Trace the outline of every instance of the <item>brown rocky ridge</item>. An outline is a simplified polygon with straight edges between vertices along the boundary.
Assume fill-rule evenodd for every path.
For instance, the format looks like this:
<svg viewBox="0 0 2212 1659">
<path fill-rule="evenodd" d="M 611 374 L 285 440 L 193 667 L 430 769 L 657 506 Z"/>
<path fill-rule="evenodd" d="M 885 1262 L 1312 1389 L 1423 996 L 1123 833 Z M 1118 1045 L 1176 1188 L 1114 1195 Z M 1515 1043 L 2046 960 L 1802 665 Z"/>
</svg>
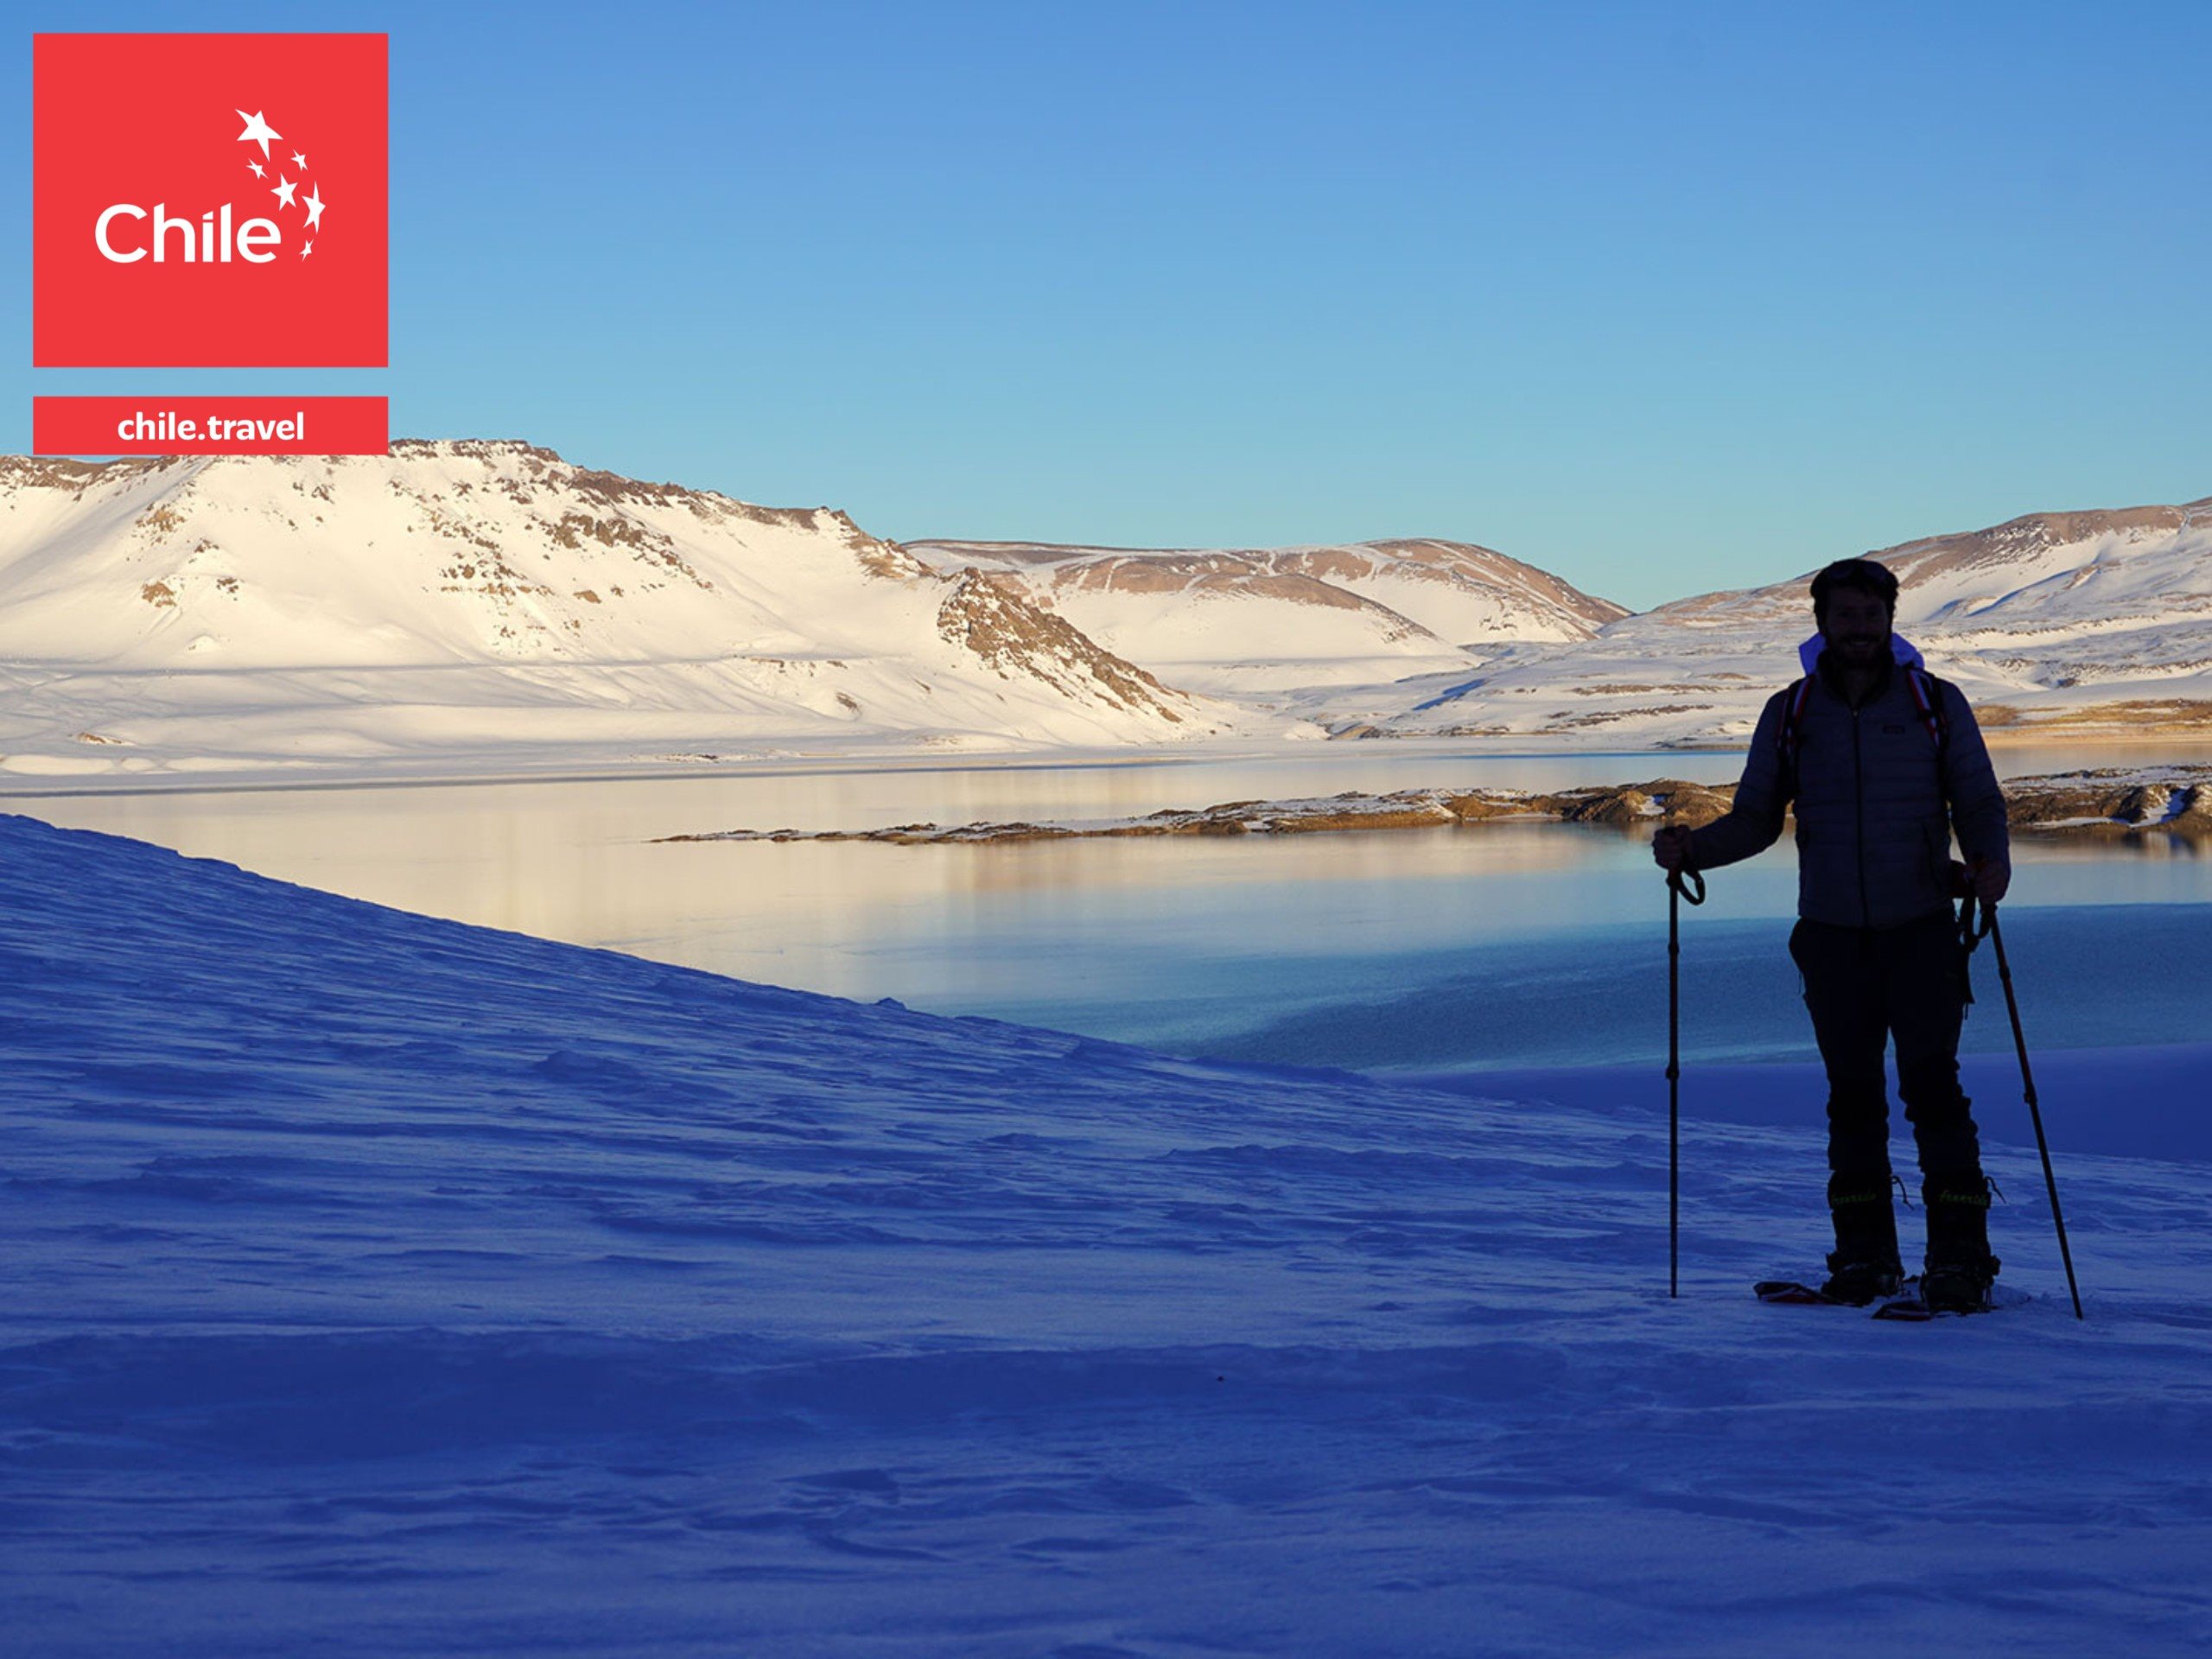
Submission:
<svg viewBox="0 0 2212 1659">
<path fill-rule="evenodd" d="M 1586 637 L 1629 613 L 1618 604 L 1583 593 L 1556 575 L 1488 548 L 1439 538 L 1395 538 L 1356 543 L 1263 548 L 1167 549 L 1104 547 L 1018 542 L 918 540 L 906 544 L 927 555 L 1029 572 L 1041 595 L 1106 593 L 1161 595 L 1188 594 L 1271 599 L 1370 613 L 1395 638 L 1438 638 L 1432 628 L 1353 588 L 1359 582 L 1388 578 L 1426 588 L 1491 594 L 1503 608 L 1493 631 L 1515 631 L 1507 615 L 1546 619 L 1574 637 Z"/>
<path fill-rule="evenodd" d="M 1021 821 L 947 826 L 923 822 L 865 830 L 734 830 L 658 837 L 659 842 L 851 841 L 925 844 L 1144 836 L 1319 833 L 1541 822 L 1602 825 L 1634 832 L 1669 823 L 1697 828 L 1723 815 L 1732 803 L 1734 787 L 1660 779 L 1637 784 L 1583 786 L 1554 792 L 1494 790 L 1415 789 L 1375 795 L 1355 791 L 1316 799 L 1228 802 L 1198 809 L 1165 809 L 1143 817 L 1053 823 Z M 2015 831 L 2123 838 L 2157 834 L 2195 842 L 2212 838 L 2212 768 L 2114 768 L 2010 780 L 2005 786 L 2009 822 Z"/>
<path fill-rule="evenodd" d="M 1077 698 L 1099 700 L 1113 706 L 1150 712 L 1173 722 L 1180 722 L 1193 705 L 1144 670 L 1102 648 L 1061 618 L 1033 603 L 1018 583 L 1000 582 L 971 567 L 960 575 L 938 611 L 938 632 L 944 639 L 970 652 L 1004 677 L 1031 677 Z"/>
</svg>

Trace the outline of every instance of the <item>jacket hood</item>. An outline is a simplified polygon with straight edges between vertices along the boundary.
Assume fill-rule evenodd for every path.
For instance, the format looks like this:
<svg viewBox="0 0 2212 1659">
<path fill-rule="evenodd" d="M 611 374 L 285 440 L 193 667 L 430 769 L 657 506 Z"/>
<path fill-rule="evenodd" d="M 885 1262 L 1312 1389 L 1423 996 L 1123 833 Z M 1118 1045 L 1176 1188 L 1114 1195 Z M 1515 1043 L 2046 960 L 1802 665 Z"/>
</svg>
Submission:
<svg viewBox="0 0 2212 1659">
<path fill-rule="evenodd" d="M 1892 632 L 1891 637 L 1892 657 L 1897 664 L 1925 670 L 1924 659 L 1919 650 L 1903 636 Z M 1800 645 L 1800 658 L 1804 672 L 1808 676 L 1815 671 L 1818 660 L 1825 646 L 1824 637 L 1817 632 Z"/>
</svg>

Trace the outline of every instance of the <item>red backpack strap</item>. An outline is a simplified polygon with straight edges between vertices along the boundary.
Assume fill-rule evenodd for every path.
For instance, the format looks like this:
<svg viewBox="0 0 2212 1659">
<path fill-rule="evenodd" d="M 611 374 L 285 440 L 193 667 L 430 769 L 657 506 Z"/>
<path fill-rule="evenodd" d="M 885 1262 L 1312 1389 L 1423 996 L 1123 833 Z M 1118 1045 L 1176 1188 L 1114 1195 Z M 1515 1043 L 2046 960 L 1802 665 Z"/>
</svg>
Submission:
<svg viewBox="0 0 2212 1659">
<path fill-rule="evenodd" d="M 1947 747 L 1948 721 L 1943 710 L 1941 683 L 1919 667 L 1908 667 L 1906 677 L 1920 719 L 1940 757 Z"/>
</svg>

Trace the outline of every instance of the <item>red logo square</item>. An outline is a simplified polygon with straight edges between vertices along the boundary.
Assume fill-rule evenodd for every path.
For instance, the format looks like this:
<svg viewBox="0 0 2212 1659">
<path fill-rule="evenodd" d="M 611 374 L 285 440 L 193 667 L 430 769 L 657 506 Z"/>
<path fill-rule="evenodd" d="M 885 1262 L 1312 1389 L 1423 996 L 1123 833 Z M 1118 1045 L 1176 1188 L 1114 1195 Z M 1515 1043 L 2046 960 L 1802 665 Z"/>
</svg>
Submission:
<svg viewBox="0 0 2212 1659">
<path fill-rule="evenodd" d="M 34 366 L 382 367 L 387 365 L 387 38 L 381 35 L 37 35 L 34 43 Z"/>
</svg>

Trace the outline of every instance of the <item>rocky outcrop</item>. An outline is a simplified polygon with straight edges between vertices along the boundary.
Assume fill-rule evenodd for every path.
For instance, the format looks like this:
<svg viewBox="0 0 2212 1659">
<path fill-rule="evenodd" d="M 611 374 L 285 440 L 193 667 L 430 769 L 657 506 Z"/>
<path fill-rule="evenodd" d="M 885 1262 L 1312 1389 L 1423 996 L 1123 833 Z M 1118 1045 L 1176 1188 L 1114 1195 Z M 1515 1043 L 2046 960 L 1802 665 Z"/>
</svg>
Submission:
<svg viewBox="0 0 2212 1659">
<path fill-rule="evenodd" d="M 979 567 L 1017 573 L 1041 597 L 1123 596 L 1161 601 L 1245 601 L 1256 617 L 1270 601 L 1297 608 L 1369 613 L 1383 626 L 1383 636 L 1464 643 L 1472 639 L 1581 640 L 1628 613 L 1623 607 L 1582 592 L 1549 573 L 1483 546 L 1436 538 L 1404 538 L 1355 543 L 1258 549 L 1125 549 L 1020 543 L 918 541 L 908 546 L 940 567 Z"/>
<path fill-rule="evenodd" d="M 2175 773 L 2147 776 L 2139 770 L 2113 768 L 2069 773 L 2007 785 L 2011 821 L 2016 829 L 2044 831 L 2068 830 L 2114 833 L 2161 831 L 2190 838 L 2212 834 L 2212 775 Z"/>
<path fill-rule="evenodd" d="M 864 831 L 734 830 L 664 837 L 666 841 L 877 841 L 912 844 L 1186 835 L 1300 834 L 1474 825 L 1510 821 L 1607 826 L 1637 834 L 1669 823 L 1700 828 L 1728 811 L 1734 789 L 1662 778 L 1640 784 L 1596 785 L 1555 791 L 1412 790 L 1376 795 L 1351 791 L 1318 799 L 1273 802 L 1244 800 L 1192 810 L 1164 810 L 1143 818 L 1059 824 L 1022 822 L 950 826 L 918 823 Z M 2014 830 L 2126 835 L 2154 832 L 2187 838 L 2212 838 L 2212 777 L 2177 772 L 2154 777 L 2117 772 L 2014 780 L 2006 785 L 2009 813 Z"/>
<path fill-rule="evenodd" d="M 1171 722 L 1181 722 L 1192 710 L 1189 698 L 1163 685 L 1148 672 L 1106 651 L 1061 618 L 1033 603 L 1016 586 L 998 582 L 971 568 L 962 573 L 938 607 L 938 624 L 941 637 L 969 652 L 1005 678 L 1027 677 L 1050 684 L 1071 698 L 1095 702 L 1119 710 L 1147 714 Z"/>
<path fill-rule="evenodd" d="M 1563 822 L 1634 826 L 1663 823 L 1699 828 L 1727 812 L 1733 791 L 1662 779 L 1644 784 L 1578 790 L 1541 798 Z"/>
</svg>

